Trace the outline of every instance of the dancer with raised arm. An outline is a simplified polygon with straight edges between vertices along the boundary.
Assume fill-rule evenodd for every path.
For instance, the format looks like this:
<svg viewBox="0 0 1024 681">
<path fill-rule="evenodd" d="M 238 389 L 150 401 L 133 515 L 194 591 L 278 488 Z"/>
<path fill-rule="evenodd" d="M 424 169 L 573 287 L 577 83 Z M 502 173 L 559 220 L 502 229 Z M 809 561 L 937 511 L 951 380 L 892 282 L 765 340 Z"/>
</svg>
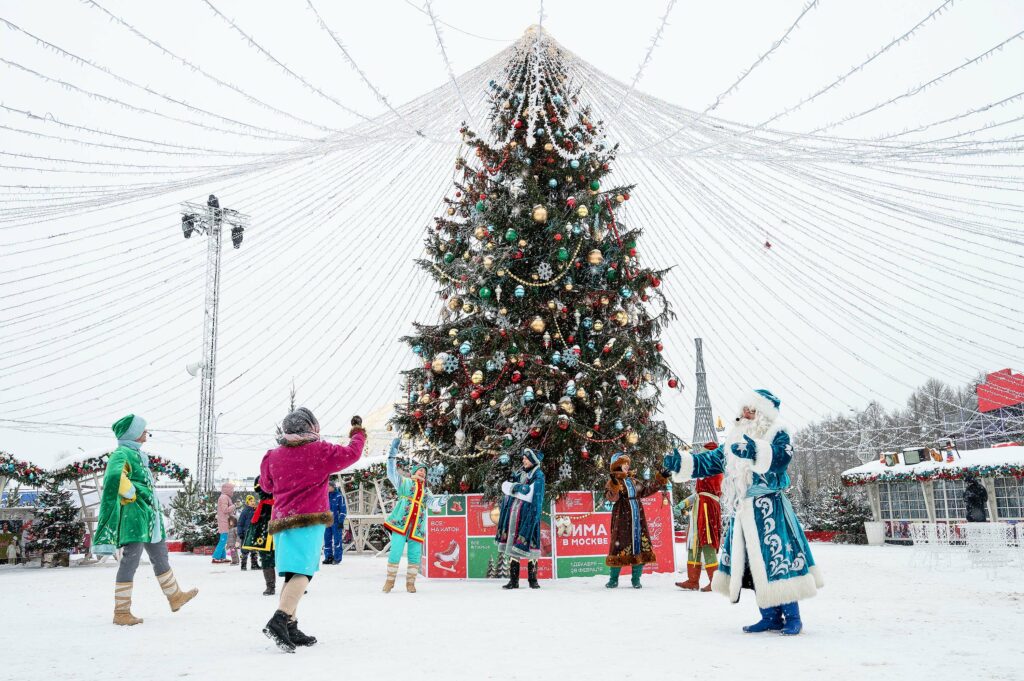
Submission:
<svg viewBox="0 0 1024 681">
<path fill-rule="evenodd" d="M 734 425 L 722 444 L 714 450 L 690 455 L 676 450 L 664 460 L 676 483 L 725 473 L 722 509 L 727 518 L 720 554 L 720 565 L 712 580 L 712 589 L 738 603 L 742 588 L 753 589 L 761 615 L 760 621 L 743 629 L 749 633 L 776 631 L 789 635 L 799 634 L 802 628 L 798 601 L 815 595 L 823 583 L 802 528 L 785 493 L 790 484 L 787 468 L 794 455 L 789 435 L 779 420 L 780 399 L 767 390 L 758 388 L 744 400 Z"/>
<path fill-rule="evenodd" d="M 320 425 L 310 410 L 300 407 L 285 417 L 276 439 L 280 446 L 266 453 L 260 466 L 260 487 L 274 497 L 269 532 L 273 536 L 277 571 L 285 580 L 277 609 L 262 631 L 283 651 L 293 653 L 296 646 L 311 646 L 317 639 L 298 630 L 296 615 L 297 606 L 319 566 L 325 527 L 334 521 L 328 502 L 327 484 L 330 475 L 351 465 L 360 458 L 366 438 L 360 417 L 353 417 L 347 446 L 335 445 L 320 439 Z"/>
<path fill-rule="evenodd" d="M 391 533 L 391 539 L 384 593 L 389 593 L 394 587 L 403 553 L 407 551 L 406 590 L 411 593 L 416 593 L 415 581 L 420 569 L 424 537 L 425 519 L 427 508 L 437 509 L 448 501 L 448 495 L 434 496 L 426 487 L 426 466 L 421 463 L 412 463 L 410 467 L 410 477 L 403 477 L 398 471 L 397 458 L 401 443 L 400 438 L 394 438 L 388 454 L 387 475 L 399 498 L 384 525 Z"/>
<path fill-rule="evenodd" d="M 529 585 L 533 589 L 540 588 L 537 575 L 537 561 L 541 554 L 540 526 L 544 505 L 545 477 L 540 465 L 545 457 L 542 451 L 523 448 L 522 468 L 501 486 L 504 497 L 501 503 L 495 540 L 498 544 L 499 556 L 506 555 L 510 558 L 509 574 L 511 579 L 502 589 L 519 589 L 520 561 L 526 559 Z"/>
</svg>

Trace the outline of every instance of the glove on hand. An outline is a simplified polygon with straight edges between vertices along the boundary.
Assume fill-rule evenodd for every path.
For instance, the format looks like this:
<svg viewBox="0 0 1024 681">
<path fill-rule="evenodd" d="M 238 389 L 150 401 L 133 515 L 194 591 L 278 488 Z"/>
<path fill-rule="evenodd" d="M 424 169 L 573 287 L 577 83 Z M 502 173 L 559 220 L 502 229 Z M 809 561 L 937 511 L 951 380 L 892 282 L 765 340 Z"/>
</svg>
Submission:
<svg viewBox="0 0 1024 681">
<path fill-rule="evenodd" d="M 756 452 L 756 444 L 749 436 L 744 435 L 744 443 L 742 447 L 737 443 L 731 445 L 732 454 L 738 457 L 750 460 L 754 460 Z"/>
</svg>

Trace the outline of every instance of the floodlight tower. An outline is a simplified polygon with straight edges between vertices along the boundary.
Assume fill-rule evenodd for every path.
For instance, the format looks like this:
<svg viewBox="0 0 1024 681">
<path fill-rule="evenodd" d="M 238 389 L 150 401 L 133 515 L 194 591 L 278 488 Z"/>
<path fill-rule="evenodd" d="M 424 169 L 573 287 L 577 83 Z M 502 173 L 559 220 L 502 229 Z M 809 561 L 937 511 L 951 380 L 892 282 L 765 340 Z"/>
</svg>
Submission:
<svg viewBox="0 0 1024 681">
<path fill-rule="evenodd" d="M 203 491 L 213 491 L 216 450 L 216 436 L 217 420 L 215 410 L 216 363 L 218 339 L 218 320 L 221 273 L 222 227 L 226 224 L 231 226 L 231 238 L 234 248 L 240 248 L 245 228 L 249 225 L 250 217 L 237 211 L 220 207 L 217 197 L 211 194 L 206 205 L 187 202 L 182 204 L 181 225 L 184 237 L 188 240 L 194 232 L 207 236 L 207 254 L 203 341 L 202 376 L 198 435 L 196 481 Z"/>
<path fill-rule="evenodd" d="M 696 395 L 694 425 L 692 440 L 695 449 L 708 442 L 719 442 L 712 414 L 712 409 L 706 383 L 706 374 L 704 366 L 701 338 L 695 338 L 696 356 Z"/>
</svg>

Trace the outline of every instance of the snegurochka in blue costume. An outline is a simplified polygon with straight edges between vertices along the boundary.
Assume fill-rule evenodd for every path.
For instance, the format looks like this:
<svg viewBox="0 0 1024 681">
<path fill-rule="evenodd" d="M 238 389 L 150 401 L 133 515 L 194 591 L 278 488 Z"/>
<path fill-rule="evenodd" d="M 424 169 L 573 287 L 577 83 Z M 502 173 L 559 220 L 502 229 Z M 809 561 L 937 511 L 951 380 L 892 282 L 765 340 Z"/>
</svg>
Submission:
<svg viewBox="0 0 1024 681">
<path fill-rule="evenodd" d="M 758 388 L 744 400 L 734 426 L 718 449 L 695 454 L 681 453 L 677 450 L 665 458 L 664 467 L 671 471 L 673 482 L 684 482 L 724 473 L 722 511 L 726 519 L 719 557 L 719 568 L 712 581 L 712 590 L 739 602 L 741 588 L 753 589 L 761 615 L 760 621 L 743 629 L 749 633 L 776 631 L 792 636 L 802 630 L 798 601 L 815 595 L 823 582 L 798 519 L 785 493 L 790 484 L 787 468 L 794 455 L 789 435 L 779 419 L 780 400 L 768 390 Z"/>
</svg>

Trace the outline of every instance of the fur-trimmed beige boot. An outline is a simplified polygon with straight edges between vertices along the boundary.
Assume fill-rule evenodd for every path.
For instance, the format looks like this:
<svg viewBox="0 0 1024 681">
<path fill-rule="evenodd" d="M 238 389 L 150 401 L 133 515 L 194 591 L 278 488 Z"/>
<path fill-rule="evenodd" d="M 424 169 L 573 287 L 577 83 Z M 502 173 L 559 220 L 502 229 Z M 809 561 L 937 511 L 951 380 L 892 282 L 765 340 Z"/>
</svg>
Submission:
<svg viewBox="0 0 1024 681">
<path fill-rule="evenodd" d="M 407 592 L 412 593 L 416 592 L 415 582 L 419 571 L 419 564 L 409 564 L 407 569 L 406 584 Z"/>
<path fill-rule="evenodd" d="M 176 612 L 184 605 L 195 597 L 198 593 L 198 589 L 194 588 L 189 591 L 185 592 L 180 589 L 173 574 L 173 570 L 168 570 L 167 572 L 157 576 L 158 582 L 169 603 L 172 612 Z"/>
<path fill-rule="evenodd" d="M 115 583 L 115 604 L 113 620 L 114 625 L 130 626 L 143 623 L 143 619 L 135 617 L 130 611 L 131 605 L 131 596 L 133 588 L 133 582 Z"/>
<path fill-rule="evenodd" d="M 387 563 L 387 575 L 385 584 L 383 588 L 383 593 L 390 593 L 394 586 L 396 580 L 399 567 L 399 563 Z"/>
</svg>

